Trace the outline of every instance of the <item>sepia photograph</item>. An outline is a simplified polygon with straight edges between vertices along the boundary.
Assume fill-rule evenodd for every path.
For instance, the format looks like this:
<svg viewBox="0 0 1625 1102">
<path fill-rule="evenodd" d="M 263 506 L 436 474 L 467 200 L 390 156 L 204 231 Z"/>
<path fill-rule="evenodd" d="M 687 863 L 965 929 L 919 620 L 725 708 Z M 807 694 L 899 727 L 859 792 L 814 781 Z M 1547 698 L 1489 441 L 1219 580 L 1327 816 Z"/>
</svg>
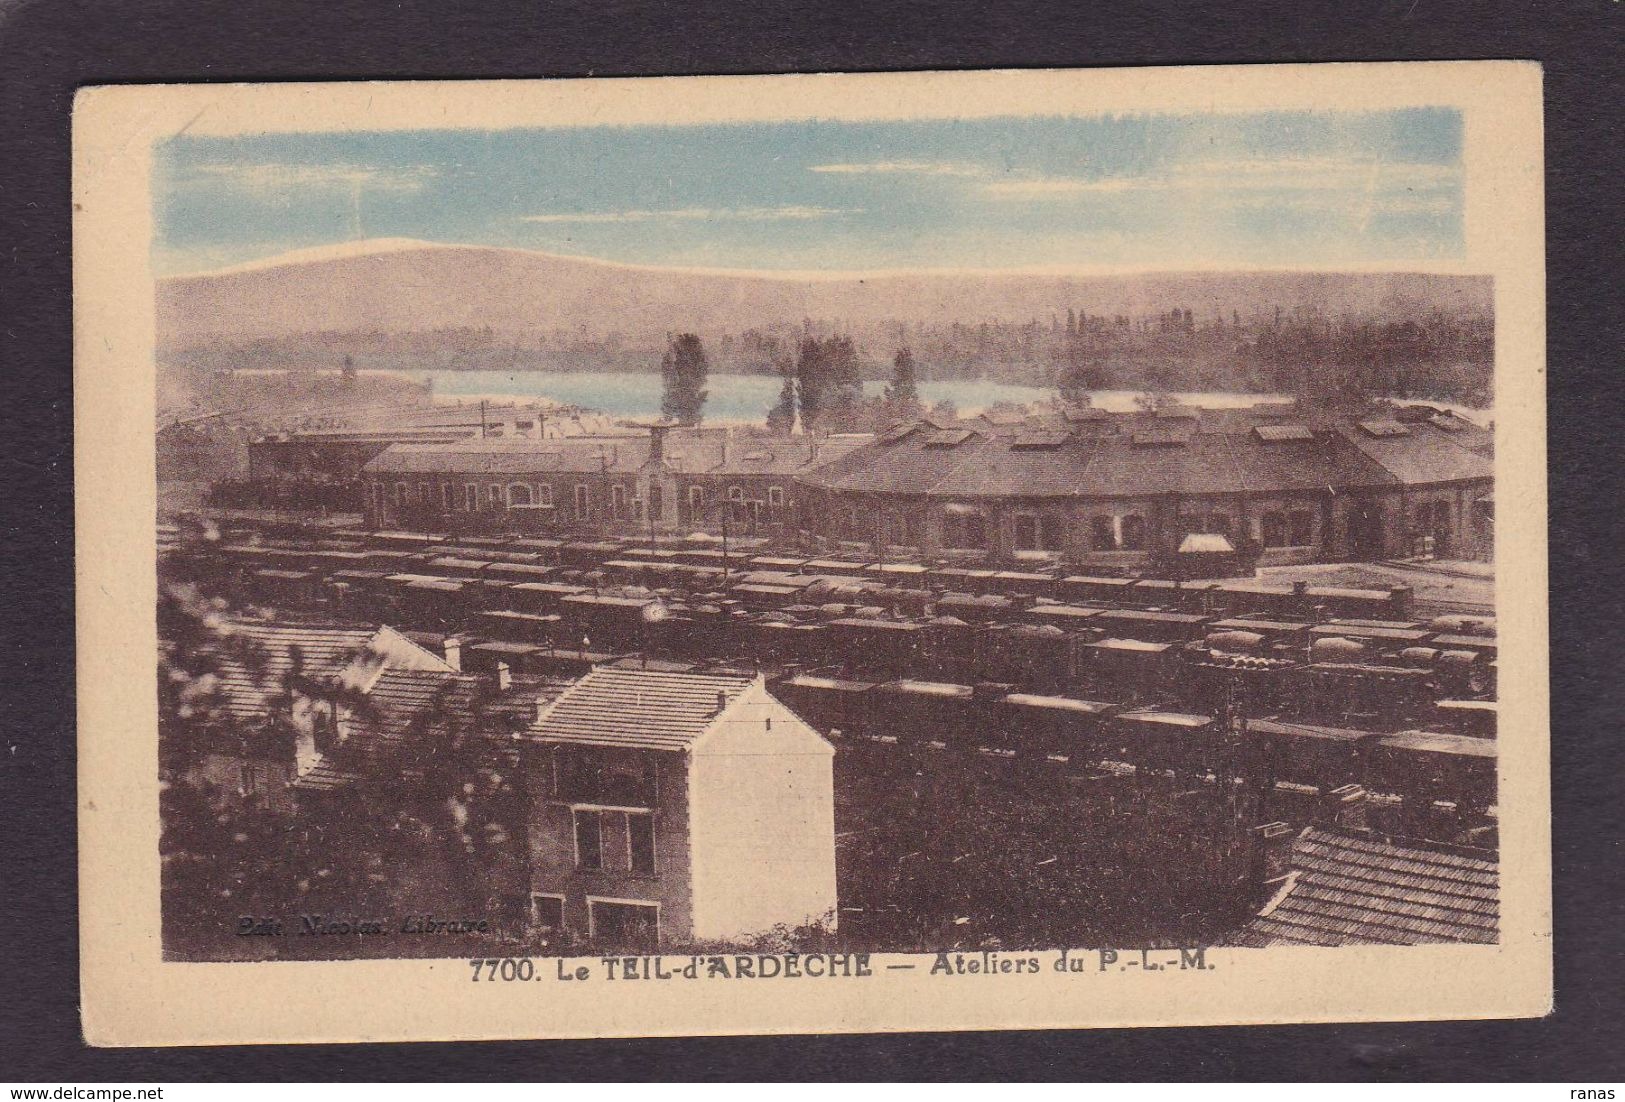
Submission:
<svg viewBox="0 0 1625 1102">
<path fill-rule="evenodd" d="M 1202 94 L 991 97 L 972 112 L 915 92 L 907 74 L 861 80 L 863 111 L 774 109 L 809 90 L 794 78 L 749 78 L 768 106 L 741 112 L 660 110 L 664 90 L 717 81 L 564 82 L 589 105 L 596 85 L 625 86 L 640 110 L 375 120 L 330 109 L 245 127 L 245 86 L 219 126 L 185 123 L 150 141 L 139 248 L 149 339 L 148 435 L 146 593 L 156 697 L 124 702 L 156 717 L 152 754 L 123 759 L 154 807 L 152 967 L 222 965 L 226 976 L 293 962 L 390 961 L 482 982 L 824 978 L 921 983 L 1166 971 L 1226 984 L 1255 956 L 1290 973 L 1315 950 L 1449 948 L 1503 951 L 1506 744 L 1543 755 L 1544 729 L 1503 730 L 1498 625 L 1507 621 L 1506 528 L 1545 526 L 1523 493 L 1498 535 L 1496 502 L 1510 419 L 1528 411 L 1526 374 L 1509 413 L 1505 264 L 1477 249 L 1472 109 L 1458 95 L 1224 103 Z M 872 1008 L 861 1028 L 907 1028 Z"/>
</svg>

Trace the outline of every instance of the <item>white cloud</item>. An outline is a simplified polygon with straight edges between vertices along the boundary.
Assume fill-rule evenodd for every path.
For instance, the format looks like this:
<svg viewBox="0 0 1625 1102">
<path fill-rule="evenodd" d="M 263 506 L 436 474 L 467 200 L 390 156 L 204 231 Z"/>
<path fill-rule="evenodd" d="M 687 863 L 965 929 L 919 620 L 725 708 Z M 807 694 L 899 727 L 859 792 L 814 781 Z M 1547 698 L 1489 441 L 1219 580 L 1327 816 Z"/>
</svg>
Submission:
<svg viewBox="0 0 1625 1102">
<path fill-rule="evenodd" d="M 195 165 L 191 170 L 190 181 L 224 186 L 250 195 L 275 196 L 302 190 L 363 190 L 408 193 L 421 190 L 428 180 L 438 175 L 438 170 L 431 166 L 383 167 L 348 164 L 306 164 L 275 162 L 212 162 Z"/>
<path fill-rule="evenodd" d="M 775 207 L 717 208 L 686 208 L 659 210 L 645 210 L 635 209 L 604 212 L 548 213 L 524 216 L 523 221 L 537 223 L 592 224 L 612 224 L 663 221 L 805 221 L 863 212 L 859 210 L 810 206 L 783 206 Z"/>
<path fill-rule="evenodd" d="M 1006 179 L 985 184 L 979 190 L 986 198 L 1015 201 L 1062 200 L 1090 194 L 1182 191 L 1207 194 L 1219 200 L 1256 192 L 1340 192 L 1352 194 L 1439 193 L 1460 186 L 1461 170 L 1455 165 L 1326 159 L 1260 161 L 1201 161 L 1172 166 L 1159 174 L 1087 177 L 1033 177 Z"/>
<path fill-rule="evenodd" d="M 827 174 L 899 174 L 953 177 L 973 177 L 987 175 L 987 168 L 976 164 L 961 162 L 941 162 L 902 160 L 861 163 L 833 163 L 810 166 L 809 171 Z"/>
</svg>

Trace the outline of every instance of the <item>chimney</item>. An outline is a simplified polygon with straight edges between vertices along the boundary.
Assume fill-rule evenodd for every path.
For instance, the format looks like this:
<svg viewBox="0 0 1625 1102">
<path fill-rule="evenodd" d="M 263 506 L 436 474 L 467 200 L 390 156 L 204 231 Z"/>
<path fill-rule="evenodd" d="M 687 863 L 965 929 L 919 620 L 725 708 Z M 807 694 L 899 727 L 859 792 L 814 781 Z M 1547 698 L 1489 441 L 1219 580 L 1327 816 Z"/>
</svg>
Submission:
<svg viewBox="0 0 1625 1102">
<path fill-rule="evenodd" d="M 536 699 L 535 706 L 535 714 L 533 722 L 538 725 L 542 722 L 543 717 L 548 709 L 550 702 L 546 697 Z"/>
<path fill-rule="evenodd" d="M 498 661 L 496 667 L 497 690 L 505 692 L 512 688 L 512 679 L 511 668 L 507 662 Z"/>
<path fill-rule="evenodd" d="M 727 696 L 726 692 L 722 690 L 718 690 L 716 696 L 716 713 L 719 714 L 724 711 L 727 705 Z"/>
<path fill-rule="evenodd" d="M 1297 580 L 1292 582 L 1292 592 L 1294 597 L 1301 598 L 1307 596 L 1308 582 L 1304 580 Z"/>
<path fill-rule="evenodd" d="M 446 637 L 443 642 L 444 660 L 449 667 L 455 672 L 461 672 L 461 640 L 456 636 L 452 635 Z"/>
<path fill-rule="evenodd" d="M 1356 784 L 1349 784 L 1329 791 L 1324 798 L 1324 818 L 1338 826 L 1353 829 L 1366 829 L 1369 824 L 1368 792 L 1364 787 Z"/>
<path fill-rule="evenodd" d="M 651 463 L 658 464 L 664 460 L 665 450 L 665 437 L 670 426 L 664 425 L 653 425 L 650 429 L 650 451 L 649 458 Z"/>
</svg>

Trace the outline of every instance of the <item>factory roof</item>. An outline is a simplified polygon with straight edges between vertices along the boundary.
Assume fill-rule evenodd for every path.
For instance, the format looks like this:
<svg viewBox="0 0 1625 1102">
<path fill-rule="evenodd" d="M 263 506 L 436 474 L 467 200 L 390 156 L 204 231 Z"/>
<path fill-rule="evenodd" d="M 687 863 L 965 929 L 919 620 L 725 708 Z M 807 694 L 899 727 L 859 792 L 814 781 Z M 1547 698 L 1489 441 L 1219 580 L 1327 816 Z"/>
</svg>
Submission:
<svg viewBox="0 0 1625 1102">
<path fill-rule="evenodd" d="M 1499 902 L 1498 860 L 1493 852 L 1448 846 L 1433 842 L 1390 838 L 1368 832 L 1328 826 L 1310 826 L 1293 843 L 1289 876 L 1264 909 L 1233 938 L 1231 943 L 1246 947 L 1293 945 L 1418 944 L 1448 942 L 1494 943 L 1498 936 Z"/>
<path fill-rule="evenodd" d="M 1105 414 L 1068 433 L 1053 427 L 1054 418 L 1038 417 L 1023 425 L 1006 426 L 972 418 L 951 429 L 920 425 L 920 432 L 891 432 L 799 476 L 802 481 L 832 490 L 946 497 L 1129 497 L 1156 494 L 1276 493 L 1353 486 L 1398 486 L 1491 478 L 1493 465 L 1482 449 L 1484 430 L 1452 419 L 1448 430 L 1431 420 L 1395 423 L 1402 431 L 1385 435 L 1363 428 L 1373 415 L 1291 412 L 1292 422 L 1282 423 L 1279 405 L 1243 409 L 1190 411 L 1176 419 L 1148 413 Z"/>
<path fill-rule="evenodd" d="M 382 476 L 398 474 L 490 474 L 522 476 L 556 474 L 630 474 L 643 468 L 651 459 L 651 436 L 585 436 L 567 439 L 479 438 L 451 442 L 394 444 L 366 465 L 366 472 Z M 720 431 L 675 429 L 666 433 L 662 452 L 664 465 L 675 473 L 743 477 L 779 475 L 787 478 L 837 460 L 870 441 L 868 436 L 842 435 L 815 438 L 802 437 L 731 436 Z"/>
</svg>

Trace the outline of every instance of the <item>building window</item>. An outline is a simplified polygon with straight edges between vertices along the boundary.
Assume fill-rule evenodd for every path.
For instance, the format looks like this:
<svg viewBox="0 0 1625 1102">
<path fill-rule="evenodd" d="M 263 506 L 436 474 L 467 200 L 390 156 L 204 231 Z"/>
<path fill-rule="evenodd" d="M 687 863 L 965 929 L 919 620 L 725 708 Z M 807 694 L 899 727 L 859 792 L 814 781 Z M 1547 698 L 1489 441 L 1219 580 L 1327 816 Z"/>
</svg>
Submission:
<svg viewBox="0 0 1625 1102">
<path fill-rule="evenodd" d="M 441 505 L 442 511 L 448 512 L 452 510 L 453 504 L 453 489 L 450 483 L 444 482 L 440 484 L 441 498 Z"/>
<path fill-rule="evenodd" d="M 742 503 L 744 500 L 744 493 L 742 487 L 736 485 L 729 487 L 727 493 L 729 501 L 735 503 Z"/>
<path fill-rule="evenodd" d="M 1313 519 L 1311 512 L 1304 510 L 1294 510 L 1288 516 L 1290 545 L 1300 547 L 1312 545 Z"/>
<path fill-rule="evenodd" d="M 624 950 L 653 950 L 659 945 L 659 908 L 658 904 L 601 900 L 588 897 L 590 937 L 596 942 L 606 947 Z"/>
<path fill-rule="evenodd" d="M 573 813 L 577 868 L 592 871 L 601 870 L 603 866 L 603 813 L 597 810 L 575 809 Z"/>
<path fill-rule="evenodd" d="M 1017 514 L 1014 520 L 1014 547 L 1016 551 L 1040 551 L 1039 517 L 1033 514 Z"/>
<path fill-rule="evenodd" d="M 778 509 L 784 507 L 784 492 L 782 487 L 778 486 L 771 486 L 768 490 L 768 503 L 771 508 Z"/>
<path fill-rule="evenodd" d="M 543 483 L 537 486 L 538 491 L 537 504 L 546 507 L 551 507 L 553 504 L 553 489 L 551 484 Z"/>
<path fill-rule="evenodd" d="M 1118 548 L 1112 518 L 1108 516 L 1098 515 L 1090 518 L 1090 545 L 1093 550 L 1100 551 L 1114 551 Z"/>
<path fill-rule="evenodd" d="M 476 511 L 478 507 L 477 494 L 477 487 L 473 484 L 465 484 L 463 490 L 463 507 L 465 511 Z"/>
<path fill-rule="evenodd" d="M 664 520 L 664 499 L 663 488 L 660 484 L 651 482 L 648 489 L 649 501 L 649 516 L 655 520 Z"/>
<path fill-rule="evenodd" d="M 493 509 L 501 510 L 504 506 L 503 488 L 497 484 L 490 484 L 488 488 L 490 504 Z"/>
<path fill-rule="evenodd" d="M 530 487 L 524 484 L 516 483 L 508 485 L 508 507 L 521 506 L 528 506 L 532 504 L 532 497 Z"/>
<path fill-rule="evenodd" d="M 1141 551 L 1145 549 L 1146 540 L 1145 519 L 1137 514 L 1130 514 L 1122 517 L 1122 549 L 1129 551 Z"/>
<path fill-rule="evenodd" d="M 418 498 L 419 504 L 426 506 L 431 502 L 431 484 L 426 482 L 418 483 Z"/>
<path fill-rule="evenodd" d="M 398 507 L 405 507 L 408 502 L 409 488 L 407 484 L 403 482 L 398 482 L 395 486 L 395 502 Z"/>
<path fill-rule="evenodd" d="M 1286 520 L 1280 512 L 1268 512 L 1263 515 L 1261 526 L 1261 543 L 1265 548 L 1284 546 L 1286 542 Z"/>
<path fill-rule="evenodd" d="M 564 896 L 532 892 L 531 899 L 532 924 L 541 930 L 560 931 L 564 929 Z"/>
<path fill-rule="evenodd" d="M 688 490 L 688 500 L 692 519 L 698 519 L 704 511 L 705 497 L 704 488 L 700 486 L 690 486 Z"/>
<path fill-rule="evenodd" d="M 1039 549 L 1046 551 L 1056 551 L 1061 550 L 1064 540 L 1062 519 L 1053 516 L 1041 515 L 1039 519 L 1038 529 Z"/>
<path fill-rule="evenodd" d="M 611 516 L 616 519 L 624 519 L 626 511 L 626 492 L 624 487 L 620 485 L 611 485 Z"/>
<path fill-rule="evenodd" d="M 649 813 L 628 812 L 626 816 L 628 843 L 629 862 L 632 873 L 640 875 L 652 875 L 656 872 L 653 816 Z"/>
<path fill-rule="evenodd" d="M 588 515 L 590 504 L 589 487 L 585 484 L 577 484 L 574 488 L 574 502 L 575 514 L 577 518 L 584 518 Z"/>
<path fill-rule="evenodd" d="M 901 545 L 907 542 L 906 530 L 904 517 L 895 510 L 887 509 L 883 515 L 883 522 L 884 542 L 889 545 Z"/>
<path fill-rule="evenodd" d="M 943 542 L 945 547 L 957 549 L 985 549 L 987 540 L 986 531 L 986 519 L 980 511 L 968 506 L 948 506 L 944 513 L 944 533 Z"/>
</svg>

